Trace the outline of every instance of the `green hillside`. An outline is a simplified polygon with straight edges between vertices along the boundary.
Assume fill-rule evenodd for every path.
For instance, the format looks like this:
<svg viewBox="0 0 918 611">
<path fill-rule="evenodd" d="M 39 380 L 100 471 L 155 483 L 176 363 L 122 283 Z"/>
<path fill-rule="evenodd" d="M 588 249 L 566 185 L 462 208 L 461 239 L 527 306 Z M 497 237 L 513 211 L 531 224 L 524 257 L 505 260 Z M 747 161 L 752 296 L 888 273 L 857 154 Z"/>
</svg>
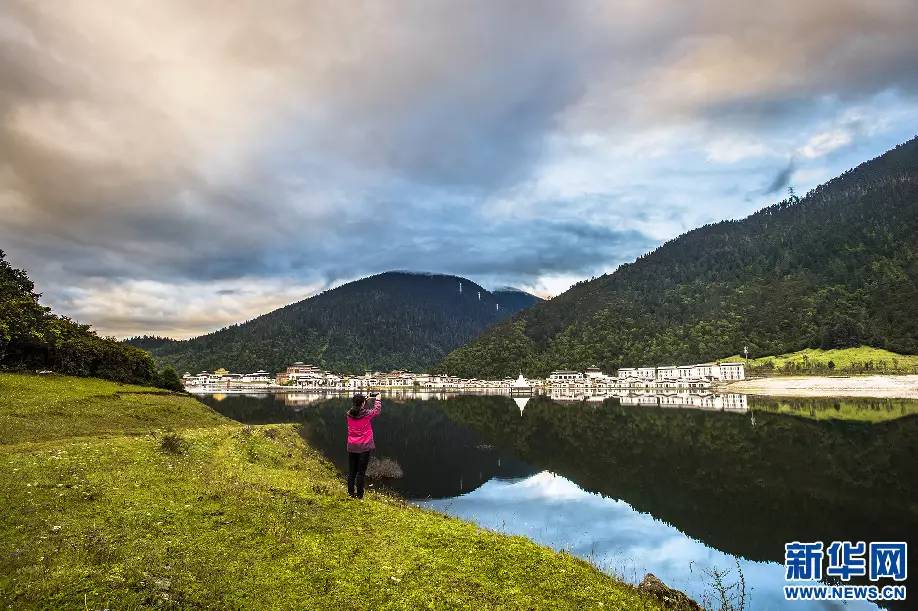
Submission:
<svg viewBox="0 0 918 611">
<path fill-rule="evenodd" d="M 693 230 L 609 274 L 575 286 L 553 299 L 539 304 L 488 331 L 444 359 L 436 370 L 467 376 L 506 376 L 522 370 L 529 375 L 545 375 L 553 369 L 598 366 L 608 370 L 626 366 L 696 362 L 741 353 L 745 345 L 752 357 L 788 353 L 807 348 L 833 349 L 867 345 L 906 354 L 918 352 L 918 137 L 814 189 L 803 198 L 792 196 L 739 221 L 724 221 Z"/>
<path fill-rule="evenodd" d="M 500 535 L 451 518 L 409 506 L 402 501 L 370 491 L 363 501 L 350 500 L 336 471 L 303 441 L 292 425 L 246 427 L 223 418 L 192 398 L 95 380 L 0 374 L 0 490 L 5 506 L 0 516 L 0 598 L 8 608 L 250 608 L 325 609 L 430 608 L 594 608 L 599 600 L 609 609 L 658 609 L 658 604 L 582 561 L 516 537 Z"/>
<path fill-rule="evenodd" d="M 918 373 L 918 355 L 906 355 L 867 346 L 826 350 L 818 348 L 810 348 L 780 355 L 746 359 L 738 355 L 733 356 L 723 360 L 746 362 L 747 373 L 755 375 L 788 374 L 852 373 L 857 374 L 882 373 Z"/>
<path fill-rule="evenodd" d="M 177 341 L 151 337 L 134 338 L 128 342 L 151 352 L 157 360 L 183 371 L 213 370 L 220 367 L 243 372 L 263 369 L 276 372 L 296 361 L 309 362 L 337 372 L 362 373 L 367 370 L 409 369 L 421 371 L 436 363 L 452 350 L 471 340 L 487 327 L 538 301 L 537 297 L 516 290 L 489 291 L 467 279 L 447 275 L 389 272 L 352 282 L 238 325 L 186 341 Z"/>
</svg>

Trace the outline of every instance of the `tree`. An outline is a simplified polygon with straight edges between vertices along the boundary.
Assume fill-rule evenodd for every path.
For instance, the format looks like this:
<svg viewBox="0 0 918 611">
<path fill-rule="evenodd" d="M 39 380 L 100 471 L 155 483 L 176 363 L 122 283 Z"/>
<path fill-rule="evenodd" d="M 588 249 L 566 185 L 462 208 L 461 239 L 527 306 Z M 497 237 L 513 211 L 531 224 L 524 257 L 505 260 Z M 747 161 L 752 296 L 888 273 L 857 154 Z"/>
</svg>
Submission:
<svg viewBox="0 0 918 611">
<path fill-rule="evenodd" d="M 164 389 L 176 391 L 180 391 L 184 390 L 181 380 L 175 370 L 172 366 L 167 366 L 160 370 L 157 376 L 157 386 Z"/>
<path fill-rule="evenodd" d="M 101 338 L 87 325 L 78 324 L 66 317 L 54 315 L 49 308 L 39 304 L 40 295 L 34 292 L 34 285 L 23 270 L 15 269 L 6 261 L 4 252 L 0 250 L 0 367 L 15 370 L 49 369 L 65 374 L 100 377 L 125 382 L 143 384 L 155 383 L 156 373 L 152 358 L 144 351 L 109 338 Z"/>
</svg>

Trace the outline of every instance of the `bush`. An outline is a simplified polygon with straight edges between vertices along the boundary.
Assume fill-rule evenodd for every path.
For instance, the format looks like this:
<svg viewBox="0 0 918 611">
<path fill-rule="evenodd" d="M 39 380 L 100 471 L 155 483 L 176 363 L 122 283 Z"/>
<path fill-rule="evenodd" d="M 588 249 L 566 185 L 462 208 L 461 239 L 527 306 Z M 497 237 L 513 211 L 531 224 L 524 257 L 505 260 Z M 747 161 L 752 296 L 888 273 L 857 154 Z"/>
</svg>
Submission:
<svg viewBox="0 0 918 611">
<path fill-rule="evenodd" d="M 166 453 L 176 455 L 182 455 L 188 450 L 188 442 L 175 432 L 170 431 L 163 435 L 160 441 L 160 450 Z"/>
<path fill-rule="evenodd" d="M 170 366 L 166 366 L 157 374 L 156 386 L 167 390 L 178 391 L 184 390 L 181 380 L 175 370 Z"/>
<path fill-rule="evenodd" d="M 397 461 L 387 458 L 377 459 L 376 457 L 372 457 L 368 465 L 366 473 L 366 477 L 372 479 L 398 479 L 403 477 L 403 470 Z"/>
</svg>

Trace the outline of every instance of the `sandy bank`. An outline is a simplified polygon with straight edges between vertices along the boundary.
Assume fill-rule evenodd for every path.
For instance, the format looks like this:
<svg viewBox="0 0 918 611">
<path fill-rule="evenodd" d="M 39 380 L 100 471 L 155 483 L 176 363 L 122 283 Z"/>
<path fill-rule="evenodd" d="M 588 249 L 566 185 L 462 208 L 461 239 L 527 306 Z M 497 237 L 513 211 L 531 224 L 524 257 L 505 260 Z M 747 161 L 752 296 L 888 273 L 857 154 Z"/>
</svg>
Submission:
<svg viewBox="0 0 918 611">
<path fill-rule="evenodd" d="M 870 375 L 866 376 L 836 377 L 806 376 L 771 377 L 734 382 L 719 388 L 723 391 L 778 396 L 839 396 L 918 399 L 918 375 Z"/>
</svg>

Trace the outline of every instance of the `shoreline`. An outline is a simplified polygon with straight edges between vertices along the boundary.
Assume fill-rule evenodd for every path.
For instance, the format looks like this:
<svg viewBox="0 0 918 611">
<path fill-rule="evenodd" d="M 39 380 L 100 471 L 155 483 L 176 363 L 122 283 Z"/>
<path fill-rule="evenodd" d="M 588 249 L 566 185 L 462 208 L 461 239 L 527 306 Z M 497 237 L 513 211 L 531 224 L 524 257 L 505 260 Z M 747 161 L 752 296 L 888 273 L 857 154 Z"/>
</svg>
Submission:
<svg viewBox="0 0 918 611">
<path fill-rule="evenodd" d="M 830 377 L 826 376 L 786 376 L 749 379 L 716 387 L 715 392 L 731 392 L 779 397 L 854 397 L 877 398 L 918 399 L 918 375 L 908 374 L 906 375 L 863 375 Z"/>
<path fill-rule="evenodd" d="M 526 539 L 485 530 L 470 522 L 412 506 L 395 495 L 370 491 L 362 502 L 348 497 L 339 471 L 300 435 L 295 424 L 245 425 L 224 417 L 188 395 L 95 379 L 64 376 L 43 379 L 17 374 L 0 374 L 0 455 L 0 488 L 8 493 L 3 549 L 11 549 L 7 578 L 0 581 L 0 597 L 19 607 L 143 607 L 159 601 L 184 607 L 307 608 L 450 607 L 585 608 L 600 600 L 617 609 L 664 609 L 660 588 L 632 585 L 583 560 Z"/>
</svg>

